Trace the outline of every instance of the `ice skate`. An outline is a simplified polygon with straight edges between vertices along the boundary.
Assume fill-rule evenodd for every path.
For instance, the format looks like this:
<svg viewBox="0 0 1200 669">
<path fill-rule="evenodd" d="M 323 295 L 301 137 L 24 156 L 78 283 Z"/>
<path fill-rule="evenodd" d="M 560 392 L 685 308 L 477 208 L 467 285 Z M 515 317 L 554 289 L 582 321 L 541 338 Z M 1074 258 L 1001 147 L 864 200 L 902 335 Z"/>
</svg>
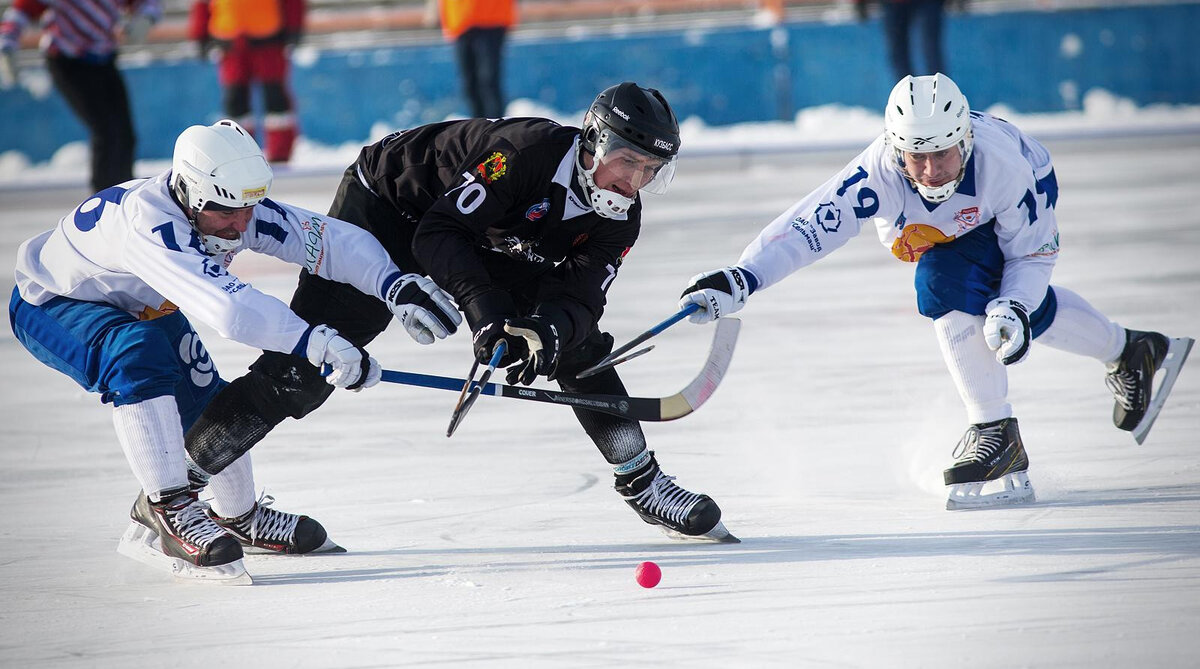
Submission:
<svg viewBox="0 0 1200 669">
<path fill-rule="evenodd" d="M 247 585 L 253 583 L 242 562 L 243 551 L 236 539 L 211 520 L 205 512 L 205 506 L 184 489 L 163 493 L 161 502 L 151 502 L 144 492 L 140 493 L 131 511 L 131 521 L 118 546 L 118 553 L 181 578 L 224 584 Z"/>
<path fill-rule="evenodd" d="M 713 541 L 723 543 L 740 543 L 739 539 L 729 533 L 721 521 L 721 511 L 717 504 L 706 495 L 689 492 L 674 483 L 675 477 L 663 474 L 651 451 L 648 462 L 629 474 L 616 475 L 615 489 L 646 523 L 660 526 L 664 533 L 673 539 Z"/>
<path fill-rule="evenodd" d="M 275 498 L 264 494 L 247 513 L 235 518 L 224 518 L 217 516 L 209 509 L 208 513 L 217 524 L 235 537 L 247 553 L 258 554 L 344 553 L 345 549 L 328 539 L 326 531 L 320 523 L 309 517 L 285 512 L 270 508 Z"/>
<path fill-rule="evenodd" d="M 953 455 L 958 460 L 944 472 L 944 482 L 950 489 L 946 507 L 949 511 L 1036 501 L 1034 492 L 1027 475 L 1029 462 L 1023 446 L 1015 417 L 997 421 L 972 425 L 956 446 Z"/>
<path fill-rule="evenodd" d="M 1160 333 L 1126 330 L 1126 344 L 1119 360 L 1109 367 L 1105 382 L 1114 395 L 1113 422 L 1118 429 L 1130 431 L 1138 444 L 1143 443 L 1173 386 L 1194 342 L 1191 338 L 1169 339 Z M 1160 370 L 1163 374 L 1157 391 L 1153 390 L 1153 379 Z"/>
</svg>

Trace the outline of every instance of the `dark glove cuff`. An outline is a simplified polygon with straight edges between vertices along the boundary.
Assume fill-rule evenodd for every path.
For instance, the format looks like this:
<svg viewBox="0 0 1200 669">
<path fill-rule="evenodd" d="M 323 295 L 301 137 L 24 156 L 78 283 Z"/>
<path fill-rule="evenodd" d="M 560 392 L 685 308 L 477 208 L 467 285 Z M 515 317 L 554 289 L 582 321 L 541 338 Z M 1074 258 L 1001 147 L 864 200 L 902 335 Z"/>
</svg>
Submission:
<svg viewBox="0 0 1200 669">
<path fill-rule="evenodd" d="M 571 341 L 574 333 L 573 321 L 564 309 L 556 305 L 548 303 L 541 303 L 535 308 L 533 314 L 553 325 L 556 329 L 561 347 Z"/>
<path fill-rule="evenodd" d="M 500 321 L 517 316 L 517 311 L 515 305 L 510 295 L 505 291 L 494 289 L 485 292 L 461 307 L 472 332 L 476 332 L 479 328 L 488 323 Z"/>
</svg>

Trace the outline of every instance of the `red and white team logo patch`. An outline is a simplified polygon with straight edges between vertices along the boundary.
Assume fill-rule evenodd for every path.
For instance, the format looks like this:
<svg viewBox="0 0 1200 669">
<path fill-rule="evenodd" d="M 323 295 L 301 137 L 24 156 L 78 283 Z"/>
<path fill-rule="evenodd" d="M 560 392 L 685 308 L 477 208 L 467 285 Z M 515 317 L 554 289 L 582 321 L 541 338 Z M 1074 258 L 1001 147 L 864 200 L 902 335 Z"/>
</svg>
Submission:
<svg viewBox="0 0 1200 669">
<path fill-rule="evenodd" d="M 957 224 L 959 233 L 970 229 L 980 224 L 979 207 L 971 207 L 958 211 L 955 215 L 955 220 Z"/>
</svg>

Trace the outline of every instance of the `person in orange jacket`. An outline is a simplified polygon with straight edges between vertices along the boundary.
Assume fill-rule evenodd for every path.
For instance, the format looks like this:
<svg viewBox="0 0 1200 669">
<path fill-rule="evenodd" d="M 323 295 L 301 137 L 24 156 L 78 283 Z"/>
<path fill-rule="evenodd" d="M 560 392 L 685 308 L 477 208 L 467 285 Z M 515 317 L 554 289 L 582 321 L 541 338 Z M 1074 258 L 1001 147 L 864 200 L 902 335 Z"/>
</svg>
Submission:
<svg viewBox="0 0 1200 669">
<path fill-rule="evenodd" d="M 199 44 L 203 54 L 215 48 L 219 53 L 219 80 L 223 90 L 223 114 L 234 119 L 264 143 L 265 155 L 272 164 L 289 162 L 298 131 L 294 102 L 288 86 L 289 66 L 288 49 L 298 43 L 302 34 L 306 9 L 305 0 L 199 0 L 192 5 L 188 36 Z M 261 85 L 265 113 L 263 119 L 265 138 L 257 131 L 251 109 L 251 86 L 255 84 Z"/>
<path fill-rule="evenodd" d="M 443 35 L 454 44 L 464 95 L 469 105 L 471 117 L 498 118 L 504 115 L 506 104 L 501 88 L 503 46 L 508 30 L 517 23 L 516 0 L 427 0 L 427 22 L 432 23 L 439 14 Z M 439 12 L 434 13 L 435 2 Z"/>
</svg>

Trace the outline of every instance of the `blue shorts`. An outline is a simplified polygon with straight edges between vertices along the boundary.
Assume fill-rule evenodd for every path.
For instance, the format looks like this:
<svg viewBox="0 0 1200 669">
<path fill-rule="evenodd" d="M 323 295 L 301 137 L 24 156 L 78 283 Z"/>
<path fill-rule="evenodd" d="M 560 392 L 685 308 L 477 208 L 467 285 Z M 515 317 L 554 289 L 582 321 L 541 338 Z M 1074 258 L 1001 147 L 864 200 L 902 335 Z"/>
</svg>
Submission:
<svg viewBox="0 0 1200 669">
<path fill-rule="evenodd" d="M 185 432 L 192 425 L 210 401 L 225 384 L 199 338 L 184 315 L 178 311 L 156 319 L 143 321 L 114 306 L 59 297 L 37 307 L 25 302 L 15 288 L 10 303 L 10 322 L 15 336 L 33 356 L 48 366 L 65 374 L 88 391 L 101 394 L 101 401 L 118 406 L 169 395 L 175 397 Z"/>
<path fill-rule="evenodd" d="M 920 257 L 914 278 L 919 313 L 934 320 L 952 311 L 959 311 L 974 315 L 983 315 L 989 302 L 999 296 L 1004 260 L 995 232 L 993 223 L 988 223 L 953 241 L 933 246 Z M 1049 287 L 1043 301 L 1030 316 L 1031 335 L 1036 338 L 1053 322 L 1057 307 L 1057 303 L 1053 287 Z"/>
</svg>

